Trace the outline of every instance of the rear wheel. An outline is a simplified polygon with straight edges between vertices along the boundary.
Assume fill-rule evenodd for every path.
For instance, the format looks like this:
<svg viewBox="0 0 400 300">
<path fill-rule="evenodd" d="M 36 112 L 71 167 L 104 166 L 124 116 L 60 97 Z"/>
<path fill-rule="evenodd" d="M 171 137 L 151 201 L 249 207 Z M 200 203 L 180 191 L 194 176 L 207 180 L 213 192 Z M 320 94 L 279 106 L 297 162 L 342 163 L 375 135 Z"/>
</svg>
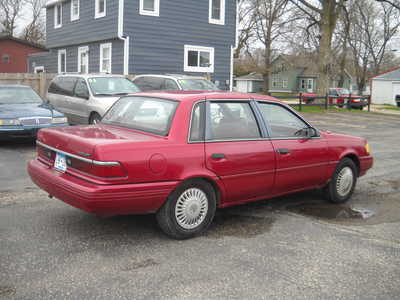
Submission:
<svg viewBox="0 0 400 300">
<path fill-rule="evenodd" d="M 101 117 L 98 113 L 94 112 L 95 113 L 92 113 L 89 119 L 89 124 L 97 124 L 101 121 Z"/>
<path fill-rule="evenodd" d="M 357 168 L 354 162 L 349 158 L 345 158 L 341 160 L 337 166 L 329 184 L 326 186 L 325 191 L 328 200 L 334 203 L 343 203 L 349 200 L 352 195 L 353 194 L 357 179 Z"/>
<path fill-rule="evenodd" d="M 176 189 L 168 198 L 166 202 L 158 212 L 157 215 L 157 220 L 160 227 L 168 236 L 177 239 L 186 239 L 197 235 L 205 231 L 211 223 L 214 217 L 216 209 L 216 196 L 213 187 L 205 181 L 196 179 L 185 182 Z"/>
</svg>

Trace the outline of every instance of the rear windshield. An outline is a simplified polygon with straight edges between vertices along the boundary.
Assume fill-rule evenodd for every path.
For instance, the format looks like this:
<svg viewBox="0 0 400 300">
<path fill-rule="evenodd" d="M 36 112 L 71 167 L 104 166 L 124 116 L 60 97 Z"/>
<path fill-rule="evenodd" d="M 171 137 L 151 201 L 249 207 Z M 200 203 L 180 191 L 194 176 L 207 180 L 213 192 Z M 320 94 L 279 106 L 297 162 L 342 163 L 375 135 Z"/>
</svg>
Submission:
<svg viewBox="0 0 400 300">
<path fill-rule="evenodd" d="M 183 90 L 219 90 L 217 86 L 214 85 L 211 81 L 204 79 L 181 79 L 177 81 L 180 83 L 180 84 Z"/>
<path fill-rule="evenodd" d="M 20 87 L 0 87 L 0 104 L 19 104 L 42 103 L 42 99 L 30 88 Z"/>
<path fill-rule="evenodd" d="M 168 135 L 171 124 L 178 102 L 170 100 L 147 97 L 124 97 L 115 103 L 102 119 L 102 123 L 124 127 L 153 133 L 165 136 Z"/>
<path fill-rule="evenodd" d="M 139 88 L 132 82 L 126 78 L 120 77 L 96 77 L 94 78 L 88 78 L 88 82 L 94 96 L 112 96 L 125 95 L 131 93 L 139 92 Z"/>
</svg>

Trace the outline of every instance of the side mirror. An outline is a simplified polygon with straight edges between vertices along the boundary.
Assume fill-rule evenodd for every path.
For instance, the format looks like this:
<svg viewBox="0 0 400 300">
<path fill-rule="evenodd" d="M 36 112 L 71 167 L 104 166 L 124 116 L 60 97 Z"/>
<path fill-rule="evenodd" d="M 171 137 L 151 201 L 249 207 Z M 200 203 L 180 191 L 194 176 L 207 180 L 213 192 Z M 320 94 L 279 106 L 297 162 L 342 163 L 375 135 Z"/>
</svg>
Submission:
<svg viewBox="0 0 400 300">
<path fill-rule="evenodd" d="M 308 138 L 317 137 L 319 136 L 318 132 L 315 128 L 311 127 L 307 128 L 306 129 L 305 136 Z"/>
</svg>

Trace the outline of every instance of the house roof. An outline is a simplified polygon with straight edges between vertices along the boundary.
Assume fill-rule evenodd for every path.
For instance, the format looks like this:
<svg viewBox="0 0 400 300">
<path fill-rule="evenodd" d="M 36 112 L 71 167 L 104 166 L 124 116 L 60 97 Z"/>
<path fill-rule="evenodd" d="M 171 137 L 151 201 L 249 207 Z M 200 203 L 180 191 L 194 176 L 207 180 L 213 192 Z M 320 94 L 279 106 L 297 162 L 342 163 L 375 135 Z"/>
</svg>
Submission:
<svg viewBox="0 0 400 300">
<path fill-rule="evenodd" d="M 371 77 L 370 80 L 374 79 L 379 80 L 389 80 L 387 81 L 396 80 L 400 80 L 400 66 L 393 68 L 381 73 Z"/>
<path fill-rule="evenodd" d="M 9 35 L 0 35 L 0 41 L 5 40 L 9 40 L 14 41 L 18 43 L 23 44 L 30 47 L 36 48 L 42 50 L 47 51 L 47 49 L 45 47 L 35 43 L 30 42 L 26 40 L 21 39 L 13 37 Z"/>
<path fill-rule="evenodd" d="M 243 76 L 237 77 L 236 76 L 235 80 L 239 80 L 256 81 L 263 81 L 263 77 L 262 74 L 254 72 L 251 73 Z"/>
</svg>

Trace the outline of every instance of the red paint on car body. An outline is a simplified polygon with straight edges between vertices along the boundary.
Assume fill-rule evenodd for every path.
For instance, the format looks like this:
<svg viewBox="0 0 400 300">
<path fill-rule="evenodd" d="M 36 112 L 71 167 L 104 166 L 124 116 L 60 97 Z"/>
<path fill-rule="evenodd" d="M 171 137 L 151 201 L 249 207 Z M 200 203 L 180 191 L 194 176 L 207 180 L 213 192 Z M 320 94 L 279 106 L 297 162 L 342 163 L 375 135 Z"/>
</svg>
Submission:
<svg viewBox="0 0 400 300">
<path fill-rule="evenodd" d="M 200 142 L 190 143 L 189 138 L 190 122 L 193 106 L 200 101 L 224 100 L 243 101 L 267 101 L 289 107 L 272 97 L 238 93 L 190 93 L 186 92 L 158 93 L 151 92 L 134 94 L 140 96 L 174 100 L 179 102 L 168 135 L 166 136 L 110 125 L 75 126 L 41 130 L 38 135 L 38 157 L 28 163 L 28 171 L 33 181 L 41 188 L 50 194 L 73 206 L 98 215 L 112 215 L 156 212 L 164 203 L 173 190 L 181 183 L 192 178 L 202 178 L 213 184 L 218 196 L 218 207 L 224 207 L 272 197 L 298 191 L 324 186 L 330 179 L 338 162 L 345 156 L 353 157 L 359 167 L 359 177 L 372 167 L 373 158 L 365 149 L 366 139 L 320 131 L 319 138 L 276 139 L 264 138 L 242 141 Z M 100 175 L 78 164 L 75 169 L 72 161 L 64 174 L 54 169 L 55 152 L 60 151 L 71 156 L 71 159 L 93 161 L 99 164 L 112 162 L 117 164 L 111 176 L 107 177 Z M 279 148 L 291 149 L 290 153 L 283 155 L 276 153 Z M 212 153 L 224 153 L 225 157 L 213 158 Z M 105 171 L 113 166 L 104 165 Z"/>
</svg>

